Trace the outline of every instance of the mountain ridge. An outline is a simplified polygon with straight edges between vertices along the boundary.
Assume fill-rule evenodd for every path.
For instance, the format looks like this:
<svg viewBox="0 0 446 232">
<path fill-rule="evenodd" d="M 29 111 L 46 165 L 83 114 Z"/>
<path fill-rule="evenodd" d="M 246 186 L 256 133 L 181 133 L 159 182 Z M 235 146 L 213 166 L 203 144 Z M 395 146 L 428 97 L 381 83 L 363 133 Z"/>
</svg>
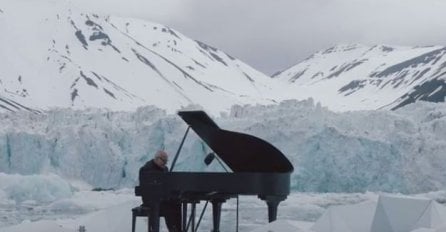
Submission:
<svg viewBox="0 0 446 232">
<path fill-rule="evenodd" d="M 385 45 L 368 46 L 359 44 L 342 44 L 316 53 L 300 63 L 278 73 L 273 78 L 289 85 L 293 92 L 303 92 L 308 94 L 295 94 L 295 98 L 311 97 L 332 109 L 336 109 L 341 111 L 350 110 L 377 109 L 395 109 L 418 100 L 424 100 L 438 102 L 444 101 L 445 94 L 446 64 L 446 47 L 440 46 L 414 47 L 400 47 Z M 324 95 L 311 94 L 318 91 L 323 91 Z"/>
<path fill-rule="evenodd" d="M 0 48 L 3 54 L 0 58 L 7 68 L 0 71 L 1 97 L 20 104 L 26 107 L 40 110 L 52 107 L 67 107 L 78 109 L 93 107 L 102 107 L 114 110 L 132 110 L 145 105 L 154 105 L 172 112 L 188 105 L 198 105 L 214 113 L 227 110 L 234 104 L 264 104 L 273 103 L 274 99 L 270 97 L 274 84 L 270 78 L 235 58 L 217 49 L 198 41 L 193 40 L 166 26 L 141 20 L 110 16 L 102 16 L 82 12 L 59 3 L 51 7 L 41 2 L 35 5 L 10 1 L 3 8 L 0 17 L 0 25 L 10 31 L 0 41 Z M 0 103 L 3 110 L 17 110 L 9 104 Z"/>
<path fill-rule="evenodd" d="M 0 39 L 0 61 L 4 65 L 0 72 L 0 111 L 16 111 L 21 110 L 39 112 L 52 108 L 106 108 L 112 110 L 133 110 L 141 106 L 152 105 L 171 112 L 181 109 L 203 109 L 212 114 L 227 112 L 233 105 L 258 104 L 267 105 L 290 99 L 302 100 L 311 98 L 334 111 L 394 109 L 419 100 L 442 102 L 446 94 L 446 46 L 408 47 L 383 45 L 342 44 L 317 52 L 299 63 L 269 77 L 223 51 L 199 41 L 188 38 L 181 33 L 167 26 L 142 20 L 112 16 L 103 16 L 78 10 L 65 2 L 49 3 L 41 2 L 33 4 L 23 1 L 6 0 L 7 4 L 2 6 L 0 14 L 0 26 L 7 31 Z"/>
</svg>

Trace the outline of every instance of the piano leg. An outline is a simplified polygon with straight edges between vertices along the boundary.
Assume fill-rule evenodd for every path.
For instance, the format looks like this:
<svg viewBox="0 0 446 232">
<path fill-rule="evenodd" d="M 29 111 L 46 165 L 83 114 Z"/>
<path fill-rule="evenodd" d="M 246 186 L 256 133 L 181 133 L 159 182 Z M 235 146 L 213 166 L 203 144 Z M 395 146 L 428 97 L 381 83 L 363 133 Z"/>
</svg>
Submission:
<svg viewBox="0 0 446 232">
<path fill-rule="evenodd" d="M 187 202 L 183 202 L 182 205 L 182 231 L 186 232 L 187 220 L 187 207 L 188 209 L 187 204 L 188 206 Z"/>
<path fill-rule="evenodd" d="M 150 204 L 149 220 L 148 227 L 148 232 L 159 232 L 160 221 L 160 217 L 159 213 L 160 205 L 159 203 L 152 203 L 154 204 Z"/>
<path fill-rule="evenodd" d="M 269 222 L 272 222 L 276 220 L 277 216 L 277 211 L 279 203 L 285 199 L 287 197 L 279 196 L 263 196 L 265 197 L 261 197 L 261 199 L 265 200 L 267 204 L 268 208 L 268 218 Z"/>
<path fill-rule="evenodd" d="M 191 214 L 191 218 L 192 222 L 191 221 L 192 226 L 191 229 L 192 227 L 192 232 L 195 232 L 196 230 L 195 226 L 196 226 L 195 222 L 196 210 L 196 204 L 194 201 L 192 204 Z"/>
<path fill-rule="evenodd" d="M 269 222 L 275 221 L 277 217 L 277 210 L 279 202 L 273 202 L 269 201 L 267 202 L 268 210 L 268 218 Z"/>
<path fill-rule="evenodd" d="M 220 232 L 220 225 L 221 213 L 222 203 L 226 200 L 213 200 L 211 201 L 213 208 L 213 228 L 212 232 Z"/>
</svg>

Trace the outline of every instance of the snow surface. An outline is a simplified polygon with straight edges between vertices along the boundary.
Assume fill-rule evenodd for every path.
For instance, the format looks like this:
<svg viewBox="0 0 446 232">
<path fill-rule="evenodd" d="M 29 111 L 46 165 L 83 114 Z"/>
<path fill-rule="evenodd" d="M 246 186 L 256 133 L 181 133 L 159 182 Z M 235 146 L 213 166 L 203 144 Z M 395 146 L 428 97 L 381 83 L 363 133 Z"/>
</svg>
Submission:
<svg viewBox="0 0 446 232">
<path fill-rule="evenodd" d="M 446 207 L 433 200 L 418 196 L 391 196 L 387 194 L 380 194 L 378 200 L 371 200 L 351 205 L 341 205 L 329 207 L 325 212 L 314 224 L 311 229 L 317 232 L 370 232 L 399 231 L 403 232 L 418 231 L 421 229 L 429 229 L 433 231 L 444 231 L 445 227 L 446 211 Z"/>
<path fill-rule="evenodd" d="M 112 232 L 131 231 L 131 208 L 140 204 L 141 200 L 134 196 L 131 189 L 123 189 L 118 191 L 105 191 L 101 192 L 78 190 L 72 197 L 55 201 L 49 204 L 37 204 L 32 206 L 16 205 L 17 209 L 26 208 L 27 213 L 14 214 L 10 211 L 0 210 L 0 216 L 2 220 L 0 226 L 1 232 L 25 232 L 29 231 L 44 232 L 77 231 L 81 225 L 89 231 L 108 231 Z M 244 196 L 240 197 L 239 231 L 265 232 L 270 231 L 281 232 L 310 231 L 316 220 L 329 208 L 335 206 L 347 206 L 360 203 L 361 204 L 378 200 L 378 194 L 370 192 L 364 193 L 292 193 L 287 200 L 281 203 L 279 207 L 278 220 L 272 223 L 267 224 L 267 208 L 264 202 L 252 196 Z M 236 200 L 232 199 L 223 204 L 221 230 L 226 231 L 235 231 L 236 223 Z M 199 231 L 210 231 L 212 224 L 212 213 L 208 208 L 200 224 Z M 429 195 L 431 200 L 444 201 L 446 197 L 446 191 L 422 194 L 423 198 Z M 138 218 L 136 224 L 136 232 L 147 231 L 147 218 Z M 61 201 L 70 203 L 55 210 L 53 205 L 59 205 Z M 167 231 L 163 219 L 161 219 L 161 231 Z M 201 212 L 204 202 L 197 205 L 197 212 Z M 73 208 L 83 208 L 81 212 L 74 212 Z"/>
</svg>

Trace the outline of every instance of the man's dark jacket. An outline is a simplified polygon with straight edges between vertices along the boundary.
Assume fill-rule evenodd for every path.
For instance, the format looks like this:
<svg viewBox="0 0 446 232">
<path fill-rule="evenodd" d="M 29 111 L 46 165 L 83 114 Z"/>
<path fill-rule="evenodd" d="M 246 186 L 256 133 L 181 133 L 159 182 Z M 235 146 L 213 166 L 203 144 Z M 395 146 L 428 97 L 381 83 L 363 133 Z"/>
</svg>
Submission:
<svg viewBox="0 0 446 232">
<path fill-rule="evenodd" d="M 161 167 L 156 164 L 154 160 L 154 159 L 151 160 L 145 163 L 146 164 L 142 166 L 139 171 L 139 182 L 141 186 L 142 184 L 142 175 L 143 177 L 145 173 L 154 172 L 168 172 L 168 168 L 166 167 Z M 145 200 L 143 195 L 142 200 L 144 205 L 146 201 Z"/>
<path fill-rule="evenodd" d="M 142 166 L 139 171 L 139 181 L 141 185 L 141 178 L 143 174 L 143 173 L 150 172 L 168 172 L 168 168 L 166 167 L 163 168 L 158 166 L 153 159 L 149 161 L 145 163 L 146 164 Z"/>
<path fill-rule="evenodd" d="M 175 232 L 180 231 L 181 225 L 181 207 L 179 202 L 173 201 L 168 201 L 166 202 L 162 202 L 160 209 L 160 215 L 165 217 L 167 226 L 170 232 Z M 153 159 L 149 161 L 139 169 L 139 180 L 140 186 L 142 183 L 142 177 L 145 173 L 152 172 L 168 172 L 168 168 L 163 166 L 163 168 L 158 166 Z M 143 195 L 142 200 L 144 205 L 147 203 Z"/>
</svg>

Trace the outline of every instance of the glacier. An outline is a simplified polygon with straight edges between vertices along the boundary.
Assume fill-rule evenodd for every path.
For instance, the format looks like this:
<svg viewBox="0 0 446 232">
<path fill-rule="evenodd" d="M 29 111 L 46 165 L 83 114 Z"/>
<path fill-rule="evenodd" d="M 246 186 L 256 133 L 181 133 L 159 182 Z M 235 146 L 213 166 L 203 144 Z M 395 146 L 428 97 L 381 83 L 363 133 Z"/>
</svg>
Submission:
<svg viewBox="0 0 446 232">
<path fill-rule="evenodd" d="M 277 105 L 235 106 L 227 113 L 213 118 L 221 128 L 253 135 L 266 140 L 281 150 L 295 167 L 291 185 L 293 191 L 314 192 L 357 192 L 374 191 L 397 192 L 410 194 L 440 190 L 446 188 L 446 158 L 444 154 L 446 147 L 446 104 L 421 102 L 412 104 L 395 111 L 362 111 L 335 113 L 310 99 L 303 101 L 290 100 Z M 66 184 L 81 182 L 94 188 L 115 189 L 135 186 L 137 182 L 137 170 L 147 161 L 151 159 L 156 150 L 163 149 L 174 155 L 187 128 L 185 123 L 176 115 L 149 105 L 133 112 L 111 111 L 96 109 L 82 110 L 55 109 L 38 114 L 28 112 L 0 113 L 0 170 L 2 181 L 0 185 L 0 194 L 17 201 L 23 200 L 14 194 L 13 185 L 4 184 L 8 178 L 15 182 L 20 175 L 30 178 L 38 178 L 59 186 L 62 196 L 66 195 Z M 189 133 L 175 167 L 176 171 L 224 171 L 216 162 L 207 167 L 202 161 L 211 150 L 193 133 Z M 37 196 L 35 200 L 48 200 Z"/>
<path fill-rule="evenodd" d="M 116 231 L 129 229 L 130 208 L 140 204 L 140 199 L 134 196 L 132 187 L 137 184 L 137 171 L 144 162 L 150 159 L 157 149 L 166 149 L 172 156 L 176 151 L 186 129 L 186 124 L 176 115 L 149 105 L 133 112 L 111 111 L 96 109 L 83 110 L 55 109 L 38 114 L 29 112 L 1 113 L 0 118 L 0 228 L 7 231 L 22 232 L 32 228 L 38 231 L 58 231 L 62 226 L 75 232 L 81 224 L 89 230 L 110 225 L 108 219 L 119 215 L 123 220 L 114 222 Z M 392 192 L 423 196 L 445 203 L 444 155 L 446 128 L 446 103 L 417 102 L 394 111 L 360 111 L 339 113 L 333 112 L 310 99 L 305 101 L 287 101 L 271 106 L 233 106 L 230 112 L 212 116 L 221 128 L 254 135 L 268 141 L 280 149 L 294 165 L 295 171 L 292 175 L 292 193 L 281 205 L 278 218 L 302 225 L 310 225 L 331 205 L 353 204 L 376 198 L 379 192 Z M 216 161 L 208 167 L 201 161 L 210 150 L 194 133 L 189 133 L 175 169 L 179 171 L 223 171 Z M 252 197 L 242 197 L 240 227 L 244 231 L 250 231 L 266 223 L 266 212 L 264 203 Z M 235 224 L 234 220 L 236 200 L 229 200 L 223 214 L 223 227 L 231 231 Z M 203 221 L 203 228 L 210 229 L 212 219 L 208 214 Z M 144 221 L 138 222 L 137 231 L 145 231 Z M 96 191 L 101 189 L 117 189 L 109 191 Z"/>
</svg>

